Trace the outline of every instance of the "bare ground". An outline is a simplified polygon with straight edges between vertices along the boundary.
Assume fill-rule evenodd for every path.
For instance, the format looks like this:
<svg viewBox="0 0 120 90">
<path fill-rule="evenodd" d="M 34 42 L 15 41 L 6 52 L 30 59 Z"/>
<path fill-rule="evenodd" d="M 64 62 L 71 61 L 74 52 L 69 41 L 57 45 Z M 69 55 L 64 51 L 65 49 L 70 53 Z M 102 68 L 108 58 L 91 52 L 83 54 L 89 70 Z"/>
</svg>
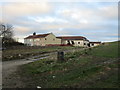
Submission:
<svg viewBox="0 0 120 90">
<path fill-rule="evenodd" d="M 47 57 L 45 53 L 44 57 L 41 57 L 41 55 L 32 57 L 32 58 L 23 59 L 19 60 L 8 61 L 2 62 L 2 88 L 23 88 L 25 84 L 23 84 L 25 83 L 21 81 L 21 76 L 20 78 L 19 74 L 16 73 L 17 69 L 20 65 L 27 64 L 31 62 L 33 62 L 37 60 L 44 59 L 42 58 L 47 58 L 48 56 Z"/>
</svg>

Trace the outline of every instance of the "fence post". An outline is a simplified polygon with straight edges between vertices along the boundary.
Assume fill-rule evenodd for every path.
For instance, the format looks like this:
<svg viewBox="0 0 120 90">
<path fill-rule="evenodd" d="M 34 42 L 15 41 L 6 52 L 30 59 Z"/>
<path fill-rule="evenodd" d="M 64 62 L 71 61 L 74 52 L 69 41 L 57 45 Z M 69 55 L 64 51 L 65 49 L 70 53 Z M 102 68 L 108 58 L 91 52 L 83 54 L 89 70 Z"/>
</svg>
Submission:
<svg viewBox="0 0 120 90">
<path fill-rule="evenodd" d="M 59 51 L 57 55 L 57 61 L 59 62 L 63 62 L 64 60 L 64 52 L 63 51 Z"/>
</svg>

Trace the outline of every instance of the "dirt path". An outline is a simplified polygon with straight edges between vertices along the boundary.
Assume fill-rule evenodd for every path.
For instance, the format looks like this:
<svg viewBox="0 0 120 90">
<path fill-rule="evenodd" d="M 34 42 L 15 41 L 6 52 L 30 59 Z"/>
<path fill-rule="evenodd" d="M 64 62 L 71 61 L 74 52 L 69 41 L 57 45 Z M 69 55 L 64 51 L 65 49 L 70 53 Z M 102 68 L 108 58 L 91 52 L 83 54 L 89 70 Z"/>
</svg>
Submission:
<svg viewBox="0 0 120 90">
<path fill-rule="evenodd" d="M 14 88 L 20 86 L 21 86 L 22 82 L 21 83 L 19 76 L 14 72 L 16 71 L 18 66 L 23 64 L 28 63 L 28 62 L 24 60 L 19 60 L 21 61 L 18 60 L 16 61 L 11 61 L 3 62 L 2 69 L 2 88 Z M 19 86 L 16 86 L 17 85 Z"/>
<path fill-rule="evenodd" d="M 21 82 L 19 75 L 16 73 L 17 67 L 24 64 L 29 64 L 27 63 L 33 62 L 37 60 L 43 59 L 44 58 L 48 58 L 49 56 L 45 54 L 45 55 L 40 56 L 42 55 L 32 57 L 32 58 L 23 59 L 19 60 L 8 61 L 2 62 L 2 88 L 20 88 L 24 87 L 24 82 Z"/>
</svg>

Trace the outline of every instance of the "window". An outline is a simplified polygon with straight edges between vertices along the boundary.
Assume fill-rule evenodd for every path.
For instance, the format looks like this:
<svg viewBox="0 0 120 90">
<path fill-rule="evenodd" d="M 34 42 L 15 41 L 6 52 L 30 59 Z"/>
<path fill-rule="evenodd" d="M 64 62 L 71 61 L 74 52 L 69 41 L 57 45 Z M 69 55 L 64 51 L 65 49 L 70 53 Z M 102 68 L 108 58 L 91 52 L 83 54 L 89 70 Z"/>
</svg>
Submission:
<svg viewBox="0 0 120 90">
<path fill-rule="evenodd" d="M 94 46 L 94 44 L 91 45 Z"/>
<path fill-rule="evenodd" d="M 86 45 L 86 43 L 83 44 Z"/>
<path fill-rule="evenodd" d="M 47 40 L 46 37 L 45 40 Z"/>
<path fill-rule="evenodd" d="M 77 43 L 80 44 L 80 42 Z"/>
<path fill-rule="evenodd" d="M 55 40 L 54 38 L 53 41 Z"/>
</svg>

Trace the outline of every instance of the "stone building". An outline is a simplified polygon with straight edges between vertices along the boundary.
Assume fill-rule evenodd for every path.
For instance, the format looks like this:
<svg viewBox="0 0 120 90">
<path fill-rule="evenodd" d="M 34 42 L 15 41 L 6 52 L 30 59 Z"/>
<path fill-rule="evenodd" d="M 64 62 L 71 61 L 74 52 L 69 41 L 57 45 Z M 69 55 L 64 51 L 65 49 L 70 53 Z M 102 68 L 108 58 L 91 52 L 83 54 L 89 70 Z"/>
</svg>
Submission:
<svg viewBox="0 0 120 90">
<path fill-rule="evenodd" d="M 61 43 L 61 39 L 56 38 L 56 37 L 53 33 L 41 34 L 36 35 L 36 33 L 32 33 L 34 34 L 29 36 L 25 38 L 24 37 L 24 42 L 26 45 L 33 46 L 46 46 L 50 44 L 55 44 L 58 45 L 56 44 L 60 45 Z"/>
</svg>

